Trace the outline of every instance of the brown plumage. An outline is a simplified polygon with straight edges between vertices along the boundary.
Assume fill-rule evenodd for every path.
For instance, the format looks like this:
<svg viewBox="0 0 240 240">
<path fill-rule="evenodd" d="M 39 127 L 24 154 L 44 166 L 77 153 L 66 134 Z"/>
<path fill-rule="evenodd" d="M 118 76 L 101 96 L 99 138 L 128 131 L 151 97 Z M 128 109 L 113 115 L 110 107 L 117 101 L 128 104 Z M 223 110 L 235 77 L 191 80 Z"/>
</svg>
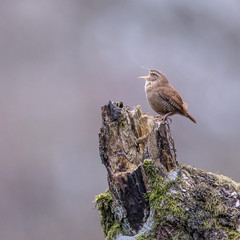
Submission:
<svg viewBox="0 0 240 240">
<path fill-rule="evenodd" d="M 196 123 L 196 121 L 189 113 L 187 109 L 187 103 L 183 102 L 183 101 L 180 95 L 175 88 L 172 87 L 169 83 L 167 79 L 164 74 L 159 71 L 155 70 L 149 70 L 148 68 L 149 75 L 147 76 L 139 77 L 146 79 L 145 87 L 145 91 L 148 102 L 154 111 L 161 115 L 163 120 L 165 121 L 167 117 L 175 114 L 179 114 L 184 116 L 188 118 L 195 123 Z"/>
</svg>

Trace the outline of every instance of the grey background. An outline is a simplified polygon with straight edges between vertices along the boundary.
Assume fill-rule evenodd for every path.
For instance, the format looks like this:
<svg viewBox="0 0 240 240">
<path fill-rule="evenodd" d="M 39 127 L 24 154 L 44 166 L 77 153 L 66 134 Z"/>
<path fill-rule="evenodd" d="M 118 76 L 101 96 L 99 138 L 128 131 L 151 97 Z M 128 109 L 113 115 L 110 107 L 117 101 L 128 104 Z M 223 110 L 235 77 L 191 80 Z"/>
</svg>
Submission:
<svg viewBox="0 0 240 240">
<path fill-rule="evenodd" d="M 147 104 L 144 92 L 144 81 L 136 78 L 147 73 L 141 66 L 158 69 L 164 72 L 189 105 L 189 111 L 198 121 L 197 125 L 180 116 L 173 116 L 172 129 L 180 163 L 187 164 L 226 175 L 240 182 L 239 166 L 240 142 L 239 76 L 240 72 L 240 4 L 238 0 L 227 1 L 221 0 L 203 1 L 165 0 L 92 1 L 82 0 L 24 0 L 18 1 L 0 0 L 0 7 L 0 140 L 0 239 L 5 240 L 80 240 L 104 240 L 98 214 L 92 201 L 95 195 L 107 189 L 106 173 L 98 155 L 98 131 L 101 125 L 100 106 L 111 100 L 121 101 L 132 107 L 140 104 L 145 112 L 154 113 Z"/>
</svg>

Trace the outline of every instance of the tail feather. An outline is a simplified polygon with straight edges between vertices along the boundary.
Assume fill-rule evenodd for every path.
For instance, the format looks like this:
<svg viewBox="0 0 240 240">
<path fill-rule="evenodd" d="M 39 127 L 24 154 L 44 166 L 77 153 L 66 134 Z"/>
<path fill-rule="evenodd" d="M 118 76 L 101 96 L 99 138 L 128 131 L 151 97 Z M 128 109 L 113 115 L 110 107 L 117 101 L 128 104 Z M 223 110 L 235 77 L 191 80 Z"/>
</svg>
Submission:
<svg viewBox="0 0 240 240">
<path fill-rule="evenodd" d="M 185 112 L 185 116 L 195 123 L 197 123 L 197 121 L 187 112 Z"/>
</svg>

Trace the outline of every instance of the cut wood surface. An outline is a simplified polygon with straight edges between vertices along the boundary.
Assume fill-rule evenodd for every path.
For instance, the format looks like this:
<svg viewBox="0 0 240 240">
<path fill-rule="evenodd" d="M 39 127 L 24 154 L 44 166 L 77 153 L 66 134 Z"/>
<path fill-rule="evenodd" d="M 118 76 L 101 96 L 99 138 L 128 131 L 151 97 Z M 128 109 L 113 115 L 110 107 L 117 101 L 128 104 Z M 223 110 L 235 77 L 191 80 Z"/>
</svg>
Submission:
<svg viewBox="0 0 240 240">
<path fill-rule="evenodd" d="M 108 240 L 113 239 L 121 240 L 128 239 L 158 239 L 240 239 L 239 227 L 240 223 L 240 186 L 229 178 L 194 168 L 190 166 L 180 166 L 177 161 L 175 147 L 168 122 L 163 123 L 149 114 L 142 112 L 140 105 L 131 110 L 120 102 L 110 102 L 102 107 L 102 125 L 99 135 L 99 148 L 101 159 L 107 170 L 109 189 L 104 193 L 96 197 L 96 203 L 100 212 L 103 230 Z"/>
</svg>

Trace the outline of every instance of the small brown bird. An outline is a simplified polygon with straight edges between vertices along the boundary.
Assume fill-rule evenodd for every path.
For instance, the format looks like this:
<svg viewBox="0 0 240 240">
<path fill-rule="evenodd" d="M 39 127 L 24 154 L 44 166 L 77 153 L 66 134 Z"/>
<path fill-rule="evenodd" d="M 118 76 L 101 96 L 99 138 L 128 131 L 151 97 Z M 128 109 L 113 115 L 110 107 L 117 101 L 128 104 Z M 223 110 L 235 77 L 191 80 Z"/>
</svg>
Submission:
<svg viewBox="0 0 240 240">
<path fill-rule="evenodd" d="M 187 103 L 183 102 L 183 101 L 180 95 L 175 88 L 174 88 L 170 85 L 168 80 L 164 74 L 159 71 L 147 69 L 149 73 L 149 75 L 140 77 L 138 78 L 142 78 L 146 79 L 145 87 L 145 91 L 148 102 L 154 111 L 161 115 L 164 122 L 166 121 L 167 117 L 175 114 L 179 114 L 184 116 L 188 118 L 195 123 L 196 123 L 196 121 L 189 113 L 187 109 Z"/>
</svg>

